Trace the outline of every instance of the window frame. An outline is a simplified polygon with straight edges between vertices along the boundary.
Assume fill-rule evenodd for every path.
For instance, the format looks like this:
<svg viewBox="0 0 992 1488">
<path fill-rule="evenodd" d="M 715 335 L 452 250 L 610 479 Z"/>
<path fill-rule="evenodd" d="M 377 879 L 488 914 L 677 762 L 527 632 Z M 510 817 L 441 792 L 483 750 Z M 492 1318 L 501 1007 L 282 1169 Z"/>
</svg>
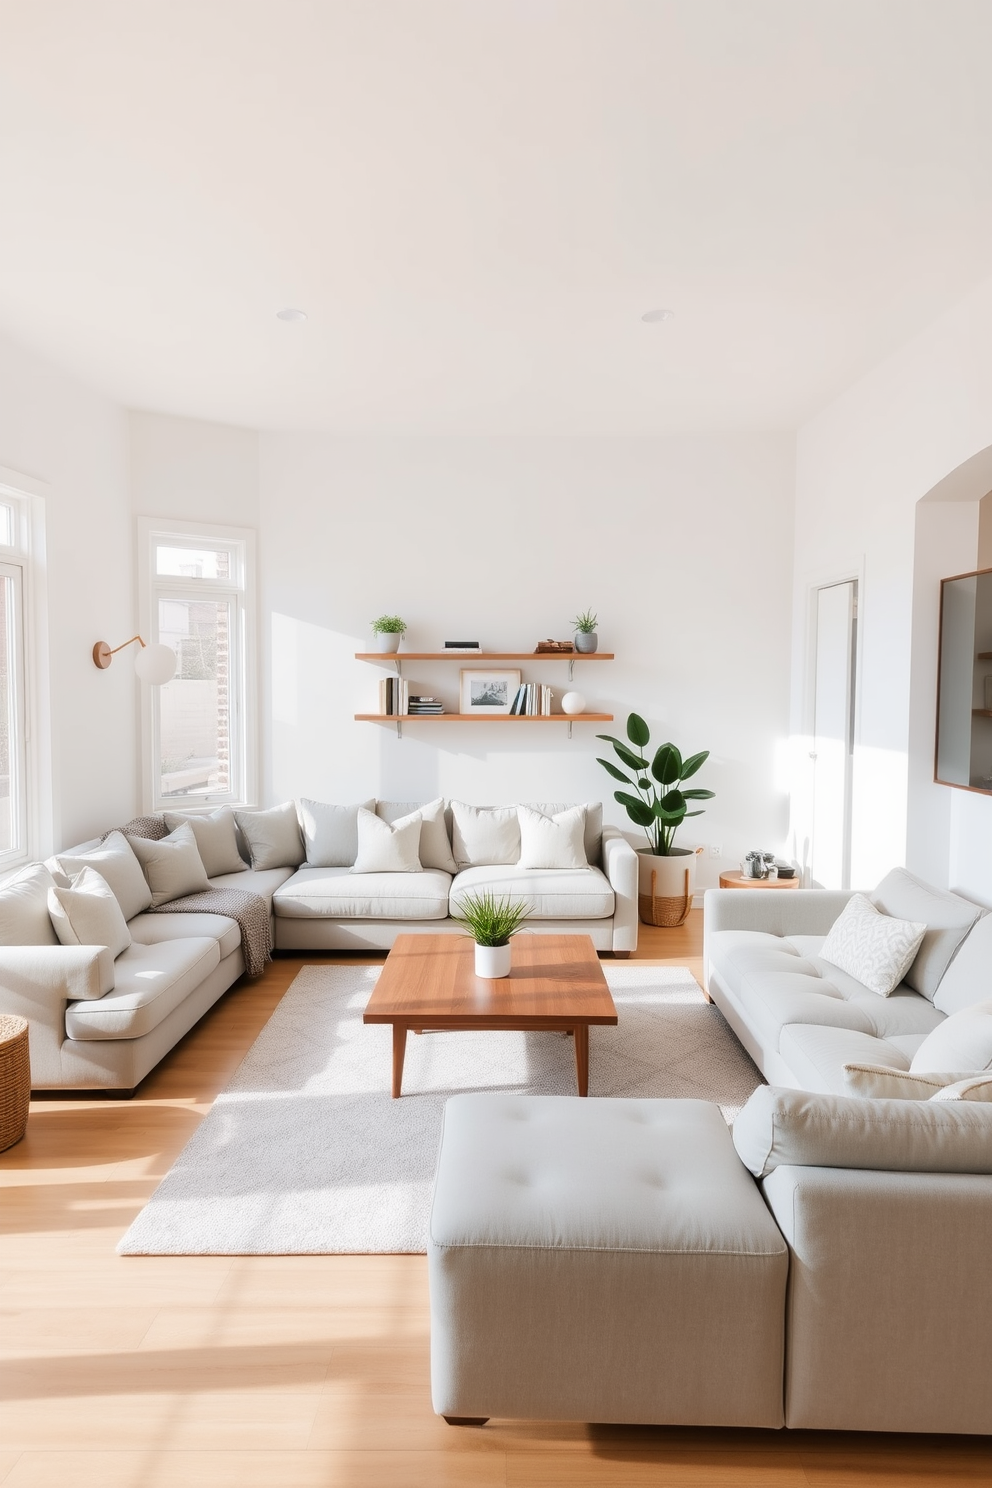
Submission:
<svg viewBox="0 0 992 1488">
<path fill-rule="evenodd" d="M 231 733 L 231 790 L 187 796 L 166 796 L 161 793 L 160 750 L 160 688 L 141 683 L 142 791 L 147 811 L 212 809 L 220 805 L 249 806 L 257 803 L 257 694 L 255 574 L 255 531 L 244 528 L 142 517 L 138 523 L 139 565 L 139 602 L 143 636 L 150 641 L 159 641 L 159 600 L 228 599 L 232 606 L 232 631 L 230 691 Z M 157 546 L 230 548 L 237 571 L 231 579 L 197 579 L 185 576 L 157 574 Z"/>
<path fill-rule="evenodd" d="M 12 509 L 12 543 L 0 545 L 0 569 L 10 569 L 18 596 L 13 653 L 16 730 L 12 759 L 12 779 L 16 770 L 18 846 L 0 852 L 0 879 L 51 849 L 54 829 L 52 783 L 51 730 L 47 638 L 47 591 L 45 579 L 45 482 L 0 466 L 0 503 Z"/>
</svg>

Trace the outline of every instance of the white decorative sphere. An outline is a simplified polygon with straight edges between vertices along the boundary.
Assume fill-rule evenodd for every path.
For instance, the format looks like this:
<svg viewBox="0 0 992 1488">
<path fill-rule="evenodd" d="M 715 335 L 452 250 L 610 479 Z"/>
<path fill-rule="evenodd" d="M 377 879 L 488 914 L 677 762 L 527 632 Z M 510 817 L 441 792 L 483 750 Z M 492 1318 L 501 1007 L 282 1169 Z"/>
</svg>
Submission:
<svg viewBox="0 0 992 1488">
<path fill-rule="evenodd" d="M 578 691 L 571 691 L 564 694 L 561 700 L 562 712 L 570 716 L 582 714 L 586 707 L 586 697 Z"/>
<path fill-rule="evenodd" d="M 140 649 L 135 658 L 135 671 L 142 680 L 156 686 L 164 685 L 174 677 L 177 665 L 176 653 L 169 647 L 160 643 L 151 643 Z"/>
</svg>

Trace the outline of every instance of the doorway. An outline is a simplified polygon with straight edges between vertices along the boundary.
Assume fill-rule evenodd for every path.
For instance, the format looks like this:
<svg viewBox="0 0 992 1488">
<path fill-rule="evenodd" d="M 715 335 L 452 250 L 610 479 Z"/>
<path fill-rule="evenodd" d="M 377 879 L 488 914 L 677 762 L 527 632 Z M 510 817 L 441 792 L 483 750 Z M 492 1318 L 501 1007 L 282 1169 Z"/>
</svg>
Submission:
<svg viewBox="0 0 992 1488">
<path fill-rule="evenodd" d="M 814 631 L 813 655 L 811 752 L 813 775 L 810 868 L 813 880 L 823 888 L 850 889 L 851 875 L 852 798 L 857 656 L 858 580 L 850 579 L 817 587 L 811 596 Z"/>
</svg>

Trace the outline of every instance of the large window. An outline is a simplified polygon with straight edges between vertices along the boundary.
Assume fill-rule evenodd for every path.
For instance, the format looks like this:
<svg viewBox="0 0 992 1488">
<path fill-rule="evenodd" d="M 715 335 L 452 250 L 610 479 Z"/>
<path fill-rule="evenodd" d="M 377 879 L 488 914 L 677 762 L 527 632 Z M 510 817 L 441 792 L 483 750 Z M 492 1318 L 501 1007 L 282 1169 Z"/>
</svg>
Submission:
<svg viewBox="0 0 992 1488">
<path fill-rule="evenodd" d="M 151 804 L 158 808 L 174 803 L 246 803 L 254 796 L 252 702 L 249 683 L 252 658 L 252 534 L 241 530 L 208 530 L 188 525 L 182 528 L 160 523 L 146 525 L 147 615 L 152 636 L 175 650 L 178 665 L 174 679 L 161 687 L 149 688 Z"/>
<path fill-rule="evenodd" d="M 29 728 L 25 678 L 28 637 L 28 590 L 30 585 L 31 521 L 28 498 L 0 485 L 0 872 L 28 856 L 31 791 L 37 787 L 30 775 L 34 761 L 29 759 Z"/>
</svg>

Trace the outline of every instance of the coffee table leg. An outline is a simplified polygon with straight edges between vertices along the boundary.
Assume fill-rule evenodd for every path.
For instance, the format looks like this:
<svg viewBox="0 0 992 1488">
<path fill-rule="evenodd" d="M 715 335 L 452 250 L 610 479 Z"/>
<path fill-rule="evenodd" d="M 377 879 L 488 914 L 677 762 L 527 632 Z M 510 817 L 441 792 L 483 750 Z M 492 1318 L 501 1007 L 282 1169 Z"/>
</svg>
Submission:
<svg viewBox="0 0 992 1488">
<path fill-rule="evenodd" d="M 407 1034 L 407 1028 L 394 1023 L 392 1027 L 392 1098 L 400 1098 Z"/>
<path fill-rule="evenodd" d="M 588 1095 L 589 1059 L 589 1028 L 587 1024 L 574 1027 L 574 1040 L 578 1095 L 584 1097 Z"/>
</svg>

